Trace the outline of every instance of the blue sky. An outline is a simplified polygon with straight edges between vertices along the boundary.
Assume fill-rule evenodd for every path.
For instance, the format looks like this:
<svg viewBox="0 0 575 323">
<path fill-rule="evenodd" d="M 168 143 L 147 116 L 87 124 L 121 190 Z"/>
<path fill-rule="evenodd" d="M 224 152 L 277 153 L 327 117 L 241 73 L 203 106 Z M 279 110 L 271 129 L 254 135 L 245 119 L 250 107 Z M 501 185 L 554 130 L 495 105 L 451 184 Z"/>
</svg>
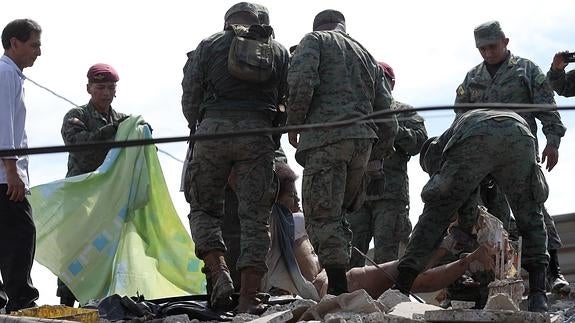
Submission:
<svg viewBox="0 0 575 323">
<path fill-rule="evenodd" d="M 215 1 L 207 2 L 176 0 L 169 1 L 101 0 L 97 2 L 53 0 L 23 0 L 4 3 L 0 15 L 0 24 L 4 25 L 15 18 L 30 17 L 43 26 L 43 53 L 34 66 L 24 71 L 28 77 L 79 104 L 86 104 L 89 98 L 85 89 L 87 69 L 94 63 L 103 62 L 113 65 L 120 75 L 114 108 L 125 113 L 142 115 L 153 127 L 155 138 L 187 135 L 187 127 L 180 108 L 182 68 L 186 59 L 186 52 L 195 48 L 199 41 L 222 28 L 224 12 L 236 1 Z M 554 53 L 561 50 L 575 50 L 575 35 L 572 28 L 575 2 L 567 0 L 551 1 L 488 0 L 480 2 L 407 0 L 403 1 L 283 1 L 261 0 L 268 8 L 277 39 L 287 47 L 296 44 L 311 27 L 314 15 L 321 10 L 329 8 L 341 10 L 346 17 L 348 33 L 360 42 L 379 60 L 384 60 L 395 69 L 397 80 L 394 98 L 417 107 L 452 104 L 456 89 L 469 69 L 482 61 L 474 45 L 473 27 L 488 20 L 499 20 L 510 41 L 508 48 L 515 54 L 532 60 L 547 72 Z M 60 129 L 63 116 L 73 106 L 28 82 L 25 87 L 28 112 L 27 127 L 30 147 L 62 144 Z M 559 164 L 547 177 L 552 191 L 547 205 L 552 215 L 575 211 L 570 202 L 570 184 L 573 179 L 572 166 L 575 161 L 575 137 L 571 130 L 575 125 L 575 114 L 565 111 L 562 116 L 568 130 L 561 146 Z M 65 177 L 67 154 L 31 156 L 30 181 L 35 185 Z M 186 227 L 188 207 L 182 194 L 178 192 L 181 164 L 165 155 L 159 156 L 175 205 Z M 411 218 L 414 224 L 422 208 L 419 193 L 428 176 L 420 170 L 416 156 L 409 165 L 412 201 Z M 36 263 L 33 278 L 41 293 L 40 303 L 55 304 L 56 279 L 44 268 Z M 425 114 L 428 131 L 431 136 L 440 134 L 451 122 L 453 115 L 450 111 Z M 185 154 L 186 143 L 163 144 L 159 147 L 183 160 Z M 294 168 L 301 174 L 301 170 L 293 158 L 293 151 L 285 139 L 283 145 Z M 575 99 L 557 98 L 558 105 L 575 105 Z"/>
</svg>

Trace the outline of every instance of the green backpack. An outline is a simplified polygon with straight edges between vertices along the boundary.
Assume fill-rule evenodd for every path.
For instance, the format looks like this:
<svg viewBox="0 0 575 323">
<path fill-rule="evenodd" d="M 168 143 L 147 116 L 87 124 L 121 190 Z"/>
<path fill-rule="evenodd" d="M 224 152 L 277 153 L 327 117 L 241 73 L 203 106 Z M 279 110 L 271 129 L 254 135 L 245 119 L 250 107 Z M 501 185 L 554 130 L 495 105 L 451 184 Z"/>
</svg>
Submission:
<svg viewBox="0 0 575 323">
<path fill-rule="evenodd" d="M 268 81 L 272 74 L 274 63 L 274 54 L 272 42 L 272 37 L 273 29 L 267 25 L 253 25 L 249 26 L 239 25 L 231 25 L 235 34 L 230 47 L 228 55 L 228 71 L 235 78 L 249 82 L 260 83 Z"/>
</svg>

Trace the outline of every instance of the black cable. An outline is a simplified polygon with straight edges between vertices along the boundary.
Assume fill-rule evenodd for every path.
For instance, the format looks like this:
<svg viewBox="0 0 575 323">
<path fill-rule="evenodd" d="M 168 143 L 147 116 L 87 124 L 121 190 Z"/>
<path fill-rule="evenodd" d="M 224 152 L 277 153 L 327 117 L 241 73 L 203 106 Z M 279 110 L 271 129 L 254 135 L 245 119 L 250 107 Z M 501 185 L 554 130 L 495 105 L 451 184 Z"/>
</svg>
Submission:
<svg viewBox="0 0 575 323">
<path fill-rule="evenodd" d="M 466 104 L 450 105 L 414 108 L 410 110 L 388 110 L 378 111 L 365 116 L 333 122 L 269 128 L 264 128 L 232 132 L 226 132 L 214 134 L 196 134 L 188 136 L 157 138 L 120 141 L 104 141 L 79 144 L 16 149 L 4 150 L 0 150 L 0 157 L 54 153 L 68 152 L 98 149 L 120 148 L 137 146 L 189 141 L 196 141 L 220 139 L 232 137 L 279 134 L 285 133 L 293 131 L 298 132 L 306 131 L 316 129 L 327 129 L 348 126 L 353 124 L 376 123 L 385 121 L 389 119 L 377 119 L 377 117 L 383 117 L 408 111 L 422 112 L 447 110 L 456 108 L 464 110 L 485 108 L 492 109 L 499 109 L 512 110 L 519 113 L 542 111 L 554 111 L 575 110 L 575 106 L 568 106 L 560 107 L 548 104 L 509 104 L 491 103 L 485 104 Z"/>
</svg>

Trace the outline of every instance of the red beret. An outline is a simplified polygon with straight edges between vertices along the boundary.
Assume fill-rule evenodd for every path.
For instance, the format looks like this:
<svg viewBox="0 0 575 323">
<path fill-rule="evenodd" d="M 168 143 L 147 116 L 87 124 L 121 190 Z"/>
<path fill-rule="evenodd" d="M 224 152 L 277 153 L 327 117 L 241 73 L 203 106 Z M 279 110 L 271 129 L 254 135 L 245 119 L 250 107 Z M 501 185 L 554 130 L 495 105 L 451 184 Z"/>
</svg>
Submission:
<svg viewBox="0 0 575 323">
<path fill-rule="evenodd" d="M 386 77 L 392 81 L 395 81 L 395 76 L 394 71 L 391 66 L 384 62 L 378 62 L 378 65 L 382 68 L 384 72 Z"/>
<path fill-rule="evenodd" d="M 119 81 L 119 76 L 115 69 L 111 66 L 103 63 L 99 63 L 94 65 L 90 67 L 87 74 L 88 80 L 91 83 L 115 82 Z"/>
</svg>

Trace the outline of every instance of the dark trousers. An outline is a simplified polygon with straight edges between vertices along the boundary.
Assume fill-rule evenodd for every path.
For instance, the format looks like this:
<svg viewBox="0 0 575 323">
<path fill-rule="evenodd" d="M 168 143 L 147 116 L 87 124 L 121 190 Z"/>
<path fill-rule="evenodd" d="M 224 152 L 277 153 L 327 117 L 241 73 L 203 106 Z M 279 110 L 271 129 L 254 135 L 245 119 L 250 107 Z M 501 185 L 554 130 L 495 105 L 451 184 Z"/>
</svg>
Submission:
<svg viewBox="0 0 575 323">
<path fill-rule="evenodd" d="M 0 299 L 3 292 L 9 300 L 6 306 L 6 311 L 14 311 L 23 308 L 33 306 L 39 295 L 38 291 L 32 284 L 30 274 L 34 259 L 36 232 L 32 216 L 32 210 L 27 198 L 20 202 L 10 201 L 6 194 L 7 190 L 7 184 L 0 184 L 0 270 L 3 281 L 0 292 Z"/>
</svg>

